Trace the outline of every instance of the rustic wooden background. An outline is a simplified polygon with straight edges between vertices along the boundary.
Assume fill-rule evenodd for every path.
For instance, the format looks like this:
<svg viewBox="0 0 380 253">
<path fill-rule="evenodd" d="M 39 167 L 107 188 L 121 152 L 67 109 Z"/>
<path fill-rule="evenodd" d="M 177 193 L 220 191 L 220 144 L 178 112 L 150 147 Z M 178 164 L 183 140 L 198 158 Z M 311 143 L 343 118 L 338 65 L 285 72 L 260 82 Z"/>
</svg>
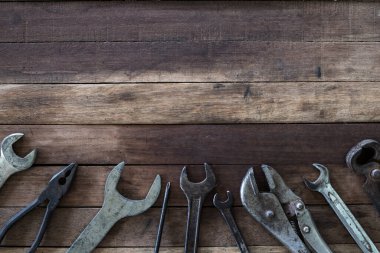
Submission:
<svg viewBox="0 0 380 253">
<path fill-rule="evenodd" d="M 183 252 L 186 217 L 186 201 L 179 187 L 179 175 L 183 166 L 188 164 L 192 180 L 203 178 L 202 162 L 213 164 L 218 182 L 216 192 L 233 191 L 236 200 L 234 211 L 238 223 L 252 252 L 287 252 L 284 248 L 244 211 L 238 195 L 241 180 L 249 166 L 267 163 L 277 169 L 291 188 L 305 200 L 323 236 L 335 252 L 361 252 L 321 196 L 306 189 L 301 176 L 316 177 L 310 163 L 319 162 L 330 166 L 332 183 L 374 241 L 380 243 L 380 218 L 361 188 L 363 181 L 345 166 L 344 157 L 350 147 L 365 138 L 380 139 L 380 2 L 333 1 L 277 2 L 158 2 L 152 3 L 120 2 L 20 2 L 0 2 L 0 138 L 14 132 L 24 132 L 26 137 L 14 147 L 21 155 L 36 147 L 39 151 L 36 166 L 9 179 L 0 193 L 0 224 L 38 195 L 51 177 L 60 167 L 74 160 L 80 164 L 75 182 L 55 212 L 38 252 L 64 252 L 102 206 L 104 185 L 107 174 L 113 166 L 125 159 L 128 163 L 118 186 L 121 193 L 130 198 L 143 198 L 157 173 L 163 177 L 163 184 L 172 181 L 172 192 L 162 243 L 162 252 Z M 125 219 L 116 224 L 95 252 L 101 253 L 152 252 L 162 199 L 162 194 L 154 208 L 139 216 Z M 203 209 L 200 237 L 201 252 L 238 252 L 231 235 L 216 209 L 212 207 L 210 194 Z M 24 252 L 35 236 L 45 208 L 40 208 L 26 217 L 11 230 L 2 244 L 1 252 Z M 263 185 L 263 177 L 259 172 L 259 182 Z"/>
</svg>

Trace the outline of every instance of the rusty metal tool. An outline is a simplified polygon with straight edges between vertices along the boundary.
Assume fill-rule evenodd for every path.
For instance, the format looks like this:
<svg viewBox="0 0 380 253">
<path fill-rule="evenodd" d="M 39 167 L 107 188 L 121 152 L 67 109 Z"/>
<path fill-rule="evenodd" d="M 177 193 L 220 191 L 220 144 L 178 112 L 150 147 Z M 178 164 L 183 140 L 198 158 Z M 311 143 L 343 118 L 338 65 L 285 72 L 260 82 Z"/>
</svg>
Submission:
<svg viewBox="0 0 380 253">
<path fill-rule="evenodd" d="M 239 248 L 242 253 L 249 253 L 248 247 L 247 247 L 245 242 L 236 223 L 231 210 L 233 203 L 233 196 L 231 192 L 227 190 L 227 198 L 225 201 L 221 201 L 218 197 L 218 196 L 217 192 L 214 196 L 213 201 L 214 206 L 218 209 L 224 219 L 228 225 L 232 233 Z"/>
<path fill-rule="evenodd" d="M 320 164 L 314 163 L 313 166 L 321 173 L 316 181 L 312 182 L 304 178 L 304 182 L 309 189 L 320 192 L 325 198 L 340 220 L 346 228 L 352 237 L 364 253 L 377 253 L 379 252 L 369 237 L 354 216 L 340 197 L 330 183 L 329 174 L 328 168 Z"/>
<path fill-rule="evenodd" d="M 73 163 L 63 169 L 52 177 L 44 191 L 39 195 L 39 197 L 32 202 L 7 221 L 4 225 L 0 230 L 0 241 L 2 241 L 9 229 L 19 220 L 32 210 L 47 200 L 48 202 L 45 214 L 39 230 L 35 239 L 31 247 L 28 252 L 31 253 L 35 252 L 41 241 L 45 232 L 52 213 L 59 203 L 60 199 L 65 195 L 69 188 L 73 180 L 77 168 L 77 164 Z"/>
<path fill-rule="evenodd" d="M 126 198 L 119 193 L 116 188 L 118 182 L 120 178 L 121 173 L 125 166 L 124 161 L 115 166 L 107 177 L 105 188 L 105 195 L 103 204 L 100 210 L 67 251 L 67 253 L 88 253 L 95 249 L 115 223 L 123 218 L 140 214 L 150 208 L 156 201 L 159 195 L 161 187 L 161 177 L 157 175 L 149 190 L 147 196 L 142 200 L 133 200 Z"/>
<path fill-rule="evenodd" d="M 377 210 L 380 214 L 380 143 L 371 139 L 367 139 L 360 142 L 356 145 L 350 149 L 346 156 L 346 162 L 349 168 L 350 168 L 356 173 L 360 175 L 364 175 L 367 179 L 363 185 L 364 192 L 365 191 L 371 199 Z"/>
<path fill-rule="evenodd" d="M 170 192 L 170 189 L 171 185 L 169 181 L 166 186 L 163 203 L 161 211 L 160 220 L 157 235 L 154 249 L 154 253 L 158 253 L 160 247 L 162 234 L 165 220 L 168 203 L 169 196 Z"/>
<path fill-rule="evenodd" d="M 194 183 L 189 181 L 187 175 L 186 167 L 183 168 L 180 178 L 180 186 L 186 196 L 188 203 L 187 224 L 185 244 L 185 253 L 196 253 L 199 235 L 199 229 L 201 209 L 205 198 L 208 193 L 214 188 L 216 183 L 216 179 L 211 167 L 205 162 L 204 167 L 206 173 L 206 177 L 203 181 L 198 183 Z"/>
<path fill-rule="evenodd" d="M 321 253 L 330 253 L 332 252 L 319 233 L 310 213 L 306 208 L 304 203 L 301 198 L 296 195 L 284 182 L 281 176 L 271 167 L 267 165 L 262 165 L 261 167 L 265 175 L 269 188 L 270 192 L 260 192 L 258 188 L 254 174 L 253 168 L 249 169 L 241 184 L 240 194 L 243 205 L 252 217 L 257 221 L 293 253 L 306 253 L 310 252 Z"/>
<path fill-rule="evenodd" d="M 36 153 L 37 153 L 35 149 L 33 150 L 27 155 L 23 159 L 14 153 L 12 145 L 17 141 L 25 135 L 21 133 L 15 133 L 5 137 L 1 143 L 0 148 L 1 153 L 0 160 L 0 189 L 7 179 L 13 174 L 27 169 L 31 167 L 34 162 L 36 157 Z"/>
</svg>

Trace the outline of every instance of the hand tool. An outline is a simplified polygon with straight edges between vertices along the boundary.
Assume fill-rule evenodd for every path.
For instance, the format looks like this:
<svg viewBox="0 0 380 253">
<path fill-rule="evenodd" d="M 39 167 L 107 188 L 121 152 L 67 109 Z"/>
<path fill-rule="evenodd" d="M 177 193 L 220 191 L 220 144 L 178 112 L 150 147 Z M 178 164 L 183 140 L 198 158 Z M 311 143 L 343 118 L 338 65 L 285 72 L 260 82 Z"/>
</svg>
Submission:
<svg viewBox="0 0 380 253">
<path fill-rule="evenodd" d="M 354 172 L 360 175 L 363 175 L 367 178 L 363 186 L 364 190 L 368 195 L 371 199 L 375 206 L 378 212 L 380 212 L 380 143 L 374 140 L 367 139 L 360 142 L 356 145 L 347 153 L 346 158 L 346 162 L 349 168 L 353 169 Z"/>
<path fill-rule="evenodd" d="M 205 162 L 204 167 L 206 174 L 206 178 L 202 182 L 196 183 L 191 182 L 188 180 L 186 167 L 183 168 L 180 178 L 180 186 L 182 190 L 186 196 L 188 202 L 187 223 L 186 235 L 185 244 L 185 253 L 196 253 L 199 235 L 199 229 L 201 209 L 205 198 L 208 193 L 215 187 L 216 181 L 215 176 L 213 172 L 211 167 Z"/>
<path fill-rule="evenodd" d="M 170 189 L 171 186 L 169 181 L 166 186 L 163 203 L 161 211 L 160 220 L 157 234 L 156 241 L 154 249 L 154 253 L 158 253 L 159 251 L 161 241 L 162 233 L 164 225 L 169 197 Z"/>
<path fill-rule="evenodd" d="M 17 172 L 25 170 L 31 167 L 36 157 L 36 149 L 32 150 L 29 154 L 22 158 L 18 156 L 14 153 L 12 145 L 18 140 L 23 137 L 23 133 L 16 133 L 6 136 L 1 143 L 0 169 L 0 189 L 7 179 L 13 174 Z"/>
<path fill-rule="evenodd" d="M 121 219 L 130 216 L 134 216 L 142 213 L 151 207 L 155 202 L 159 195 L 161 187 L 161 179 L 159 175 L 156 176 L 154 181 L 150 188 L 148 193 L 144 199 L 140 200 L 133 200 L 126 198 L 119 193 L 116 188 L 118 182 L 120 178 L 121 173 L 125 165 L 123 161 L 112 169 L 107 178 L 105 188 L 105 195 L 102 207 L 96 215 L 70 247 L 67 251 L 67 253 L 87 253 L 92 251 L 102 240 L 115 223 Z"/>
<path fill-rule="evenodd" d="M 52 177 L 44 191 L 33 201 L 27 206 L 21 210 L 15 215 L 6 222 L 0 230 L 0 241 L 2 241 L 5 236 L 7 232 L 16 222 L 22 218 L 28 213 L 35 208 L 46 201 L 49 201 L 47 205 L 46 211 L 42 222 L 40 228 L 34 241 L 31 247 L 28 252 L 32 253 L 35 252 L 41 241 L 45 232 L 50 218 L 52 213 L 59 203 L 60 199 L 64 196 L 70 187 L 77 168 L 77 163 L 72 163 L 64 168 Z"/>
<path fill-rule="evenodd" d="M 269 188 L 270 192 L 259 192 L 258 186 L 254 174 L 253 168 L 250 168 L 242 181 L 240 193 L 243 205 L 250 215 L 264 227 L 293 253 L 304 253 L 308 252 L 325 253 L 331 253 L 331 251 L 319 233 L 310 213 L 306 208 L 304 203 L 301 198 L 296 195 L 284 182 L 280 175 L 271 167 L 267 165 L 262 165 L 261 167 L 265 175 Z"/>
<path fill-rule="evenodd" d="M 351 212 L 337 193 L 331 185 L 330 182 L 328 168 L 320 164 L 314 163 L 313 165 L 320 173 L 320 175 L 316 181 L 312 182 L 304 178 L 304 182 L 309 189 L 320 192 L 325 198 L 340 220 L 346 228 L 360 248 L 363 252 L 368 253 L 378 252 L 374 244 Z"/>
<path fill-rule="evenodd" d="M 223 201 L 219 200 L 217 192 L 214 196 L 213 201 L 214 206 L 218 209 L 224 219 L 225 220 L 234 236 L 236 242 L 239 248 L 242 253 L 249 253 L 249 251 L 241 234 L 233 216 L 232 213 L 231 209 L 233 204 L 233 196 L 231 192 L 227 190 L 227 200 Z"/>
</svg>

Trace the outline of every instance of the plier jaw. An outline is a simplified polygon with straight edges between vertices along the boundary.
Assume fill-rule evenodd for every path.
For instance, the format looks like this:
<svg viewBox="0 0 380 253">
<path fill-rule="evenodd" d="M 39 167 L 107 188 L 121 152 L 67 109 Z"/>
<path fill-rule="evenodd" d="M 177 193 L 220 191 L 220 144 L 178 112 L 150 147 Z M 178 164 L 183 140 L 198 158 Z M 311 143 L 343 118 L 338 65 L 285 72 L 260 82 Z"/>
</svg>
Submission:
<svg viewBox="0 0 380 253">
<path fill-rule="evenodd" d="M 330 253 L 331 251 L 320 235 L 313 221 L 309 212 L 305 207 L 303 201 L 288 188 L 278 173 L 271 167 L 267 165 L 262 165 L 262 169 L 265 175 L 270 191 L 268 192 L 260 192 L 257 185 L 253 169 L 249 169 L 241 184 L 240 194 L 243 205 L 250 215 L 274 236 L 292 252 L 297 253 L 317 252 L 322 253 L 326 252 Z"/>
</svg>

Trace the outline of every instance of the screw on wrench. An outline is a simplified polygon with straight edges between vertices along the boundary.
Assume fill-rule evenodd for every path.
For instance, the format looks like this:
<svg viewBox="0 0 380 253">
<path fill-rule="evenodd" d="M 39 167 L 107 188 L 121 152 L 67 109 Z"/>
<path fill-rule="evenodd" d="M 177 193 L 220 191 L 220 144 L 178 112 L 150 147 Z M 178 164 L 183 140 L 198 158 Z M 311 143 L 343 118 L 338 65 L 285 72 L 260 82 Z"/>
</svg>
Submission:
<svg viewBox="0 0 380 253">
<path fill-rule="evenodd" d="M 347 166 L 353 170 L 356 174 L 363 175 L 367 178 L 363 186 L 364 191 L 368 194 L 375 206 L 378 212 L 380 212 L 380 143 L 371 139 L 367 139 L 360 142 L 356 145 L 350 149 L 346 156 L 346 162 Z"/>
<path fill-rule="evenodd" d="M 340 220 L 363 252 L 368 253 L 379 252 L 369 237 L 340 197 L 330 183 L 329 174 L 328 168 L 320 164 L 314 163 L 313 167 L 320 171 L 320 175 L 316 181 L 312 182 L 304 178 L 304 182 L 309 189 L 320 192 L 325 198 Z"/>
<path fill-rule="evenodd" d="M 233 196 L 231 192 L 227 190 L 227 200 L 223 201 L 218 200 L 218 195 L 217 193 L 214 195 L 213 202 L 214 205 L 219 211 L 228 225 L 230 229 L 233 234 L 237 244 L 239 248 L 242 253 L 249 253 L 249 251 L 241 234 L 238 227 L 232 214 L 231 209 L 233 202 Z"/>
<path fill-rule="evenodd" d="M 128 216 L 134 216 L 140 214 L 150 208 L 155 202 L 159 196 L 161 185 L 161 179 L 159 175 L 157 175 L 145 199 L 141 200 L 131 200 L 121 195 L 116 188 L 118 182 L 122 171 L 124 167 L 124 162 L 121 162 L 112 170 L 108 176 L 105 187 L 105 195 L 103 205 L 100 210 L 67 251 L 67 253 L 87 253 L 93 251 L 112 227 L 119 220 Z"/>
<path fill-rule="evenodd" d="M 36 149 L 32 150 L 29 154 L 22 158 L 18 156 L 14 153 L 12 145 L 21 138 L 25 135 L 21 133 L 15 133 L 5 137 L 1 143 L 1 149 L 0 147 L 1 152 L 0 161 L 0 189 L 7 179 L 13 174 L 17 172 L 25 170 L 31 167 L 36 157 Z"/>
<path fill-rule="evenodd" d="M 180 178 L 180 186 L 186 196 L 188 203 L 188 209 L 187 226 L 185 244 L 185 253 L 195 253 L 197 249 L 201 209 L 204 201 L 205 196 L 215 187 L 216 181 L 215 176 L 213 172 L 211 167 L 205 162 L 204 167 L 206 173 L 206 177 L 203 181 L 198 183 L 194 183 L 189 181 L 187 175 L 186 167 L 183 168 Z"/>
</svg>

